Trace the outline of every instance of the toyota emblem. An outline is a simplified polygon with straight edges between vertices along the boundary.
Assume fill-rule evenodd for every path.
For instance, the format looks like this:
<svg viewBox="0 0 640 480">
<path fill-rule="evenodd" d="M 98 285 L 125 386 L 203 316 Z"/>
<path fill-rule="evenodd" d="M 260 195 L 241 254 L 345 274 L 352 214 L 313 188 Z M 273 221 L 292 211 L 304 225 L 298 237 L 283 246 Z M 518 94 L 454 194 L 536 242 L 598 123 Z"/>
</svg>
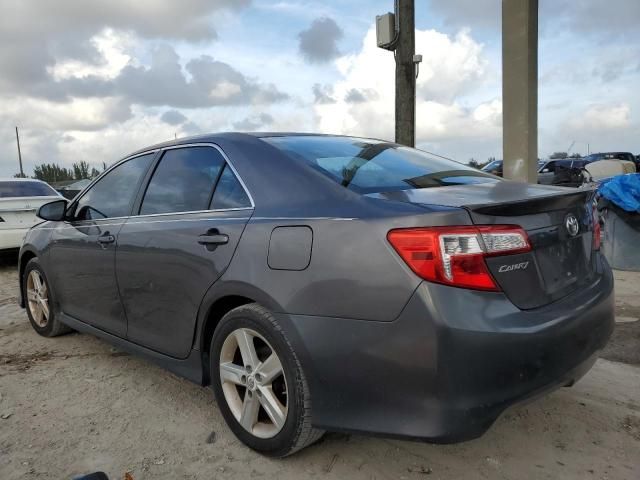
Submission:
<svg viewBox="0 0 640 480">
<path fill-rule="evenodd" d="M 578 234 L 579 230 L 579 223 L 577 218 L 572 214 L 568 214 L 565 219 L 565 227 L 570 236 L 574 237 Z"/>
</svg>

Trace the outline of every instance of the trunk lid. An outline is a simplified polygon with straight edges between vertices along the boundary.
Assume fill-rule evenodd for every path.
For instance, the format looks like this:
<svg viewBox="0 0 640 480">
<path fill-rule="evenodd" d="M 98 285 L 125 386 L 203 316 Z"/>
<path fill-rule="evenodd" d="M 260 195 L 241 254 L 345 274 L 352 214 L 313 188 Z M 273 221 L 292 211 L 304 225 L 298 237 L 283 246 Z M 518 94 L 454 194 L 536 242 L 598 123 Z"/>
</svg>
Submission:
<svg viewBox="0 0 640 480">
<path fill-rule="evenodd" d="M 506 182 L 408 190 L 376 194 L 369 196 L 424 205 L 438 205 L 463 208 L 468 211 L 473 223 L 479 225 L 505 224 L 518 225 L 527 232 L 532 248 L 531 252 L 487 258 L 487 264 L 491 273 L 509 299 L 520 309 L 536 308 L 557 300 L 591 283 L 597 274 L 597 260 L 593 252 L 593 228 L 592 211 L 593 191 Z"/>
<path fill-rule="evenodd" d="M 0 229 L 28 228 L 42 220 L 35 216 L 39 207 L 44 204 L 52 201 L 61 199 L 63 197 L 53 196 L 44 197 L 39 196 L 37 197 L 26 197 L 0 198 L 0 225 Z"/>
</svg>

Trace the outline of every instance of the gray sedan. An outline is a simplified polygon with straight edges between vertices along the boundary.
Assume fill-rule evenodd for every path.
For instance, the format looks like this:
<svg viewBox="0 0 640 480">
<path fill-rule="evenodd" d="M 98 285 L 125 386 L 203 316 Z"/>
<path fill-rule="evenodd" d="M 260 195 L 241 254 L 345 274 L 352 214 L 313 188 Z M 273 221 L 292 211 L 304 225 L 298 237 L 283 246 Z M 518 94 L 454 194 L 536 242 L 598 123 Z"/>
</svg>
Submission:
<svg viewBox="0 0 640 480">
<path fill-rule="evenodd" d="M 480 436 L 509 405 L 576 381 L 591 367 L 614 327 L 612 273 L 600 251 L 600 228 L 591 192 L 509 182 L 461 164 L 417 150 L 378 140 L 324 135 L 226 133 L 174 141 L 140 150 L 113 165 L 74 199 L 48 203 L 37 213 L 44 221 L 28 231 L 20 255 L 21 298 L 35 332 L 50 338 L 73 329 L 95 335 L 124 349 L 143 355 L 202 385 L 211 385 L 222 413 L 232 431 L 249 447 L 270 456 L 286 456 L 316 441 L 326 430 L 370 433 L 451 443 Z"/>
</svg>

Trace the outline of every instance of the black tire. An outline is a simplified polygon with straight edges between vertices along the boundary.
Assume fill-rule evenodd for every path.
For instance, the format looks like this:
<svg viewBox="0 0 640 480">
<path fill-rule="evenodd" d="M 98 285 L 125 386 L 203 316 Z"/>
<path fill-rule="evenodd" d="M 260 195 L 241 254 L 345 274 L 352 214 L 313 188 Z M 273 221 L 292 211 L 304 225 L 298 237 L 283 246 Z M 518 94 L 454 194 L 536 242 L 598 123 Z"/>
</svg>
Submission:
<svg viewBox="0 0 640 480">
<path fill-rule="evenodd" d="M 39 334 L 45 337 L 53 337 L 65 334 L 71 332 L 71 328 L 61 323 L 57 318 L 55 311 L 55 299 L 46 275 L 37 257 L 31 259 L 26 266 L 22 278 L 22 290 L 28 317 L 32 328 Z M 49 312 L 49 316 L 44 326 L 39 325 L 32 313 L 29 303 L 27 292 L 27 288 L 29 276 L 33 270 L 38 272 L 43 281 L 46 286 L 48 296 Z"/>
<path fill-rule="evenodd" d="M 266 308 L 254 303 L 238 307 L 227 313 L 219 323 L 214 333 L 210 349 L 211 373 L 211 383 L 218 404 L 227 424 L 233 432 L 245 445 L 262 454 L 273 457 L 286 457 L 322 438 L 324 431 L 313 428 L 311 422 L 311 397 L 301 365 L 290 343 L 273 315 Z M 238 329 L 250 329 L 262 336 L 272 350 L 279 357 L 287 389 L 287 410 L 286 419 L 279 432 L 270 438 L 261 438 L 246 430 L 235 417 L 228 403 L 223 390 L 220 374 L 221 353 L 225 340 Z"/>
</svg>

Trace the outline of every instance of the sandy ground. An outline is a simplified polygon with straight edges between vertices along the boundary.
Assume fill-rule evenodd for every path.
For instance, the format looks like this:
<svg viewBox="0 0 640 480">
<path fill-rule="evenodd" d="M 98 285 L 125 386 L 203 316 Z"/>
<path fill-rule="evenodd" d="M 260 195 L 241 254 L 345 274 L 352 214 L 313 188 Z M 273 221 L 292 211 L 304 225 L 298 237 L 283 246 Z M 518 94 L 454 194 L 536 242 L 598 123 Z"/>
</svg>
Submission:
<svg viewBox="0 0 640 480">
<path fill-rule="evenodd" d="M 420 478 L 511 479 L 640 479 L 640 379 L 638 330 L 640 313 L 640 274 L 617 273 L 618 329 L 606 356 L 628 363 L 599 360 L 591 372 L 573 388 L 563 389 L 532 403 L 511 408 L 483 438 L 458 445 L 443 446 L 329 433 L 321 442 L 285 460 L 268 460 L 243 447 L 226 427 L 210 392 L 175 376 L 146 361 L 118 351 L 93 336 L 74 334 L 50 340 L 34 334 L 17 302 L 17 273 L 10 258 L 0 269 L 0 480 L 31 478 L 64 479 L 89 471 L 104 470 L 113 479 L 122 479 L 127 471 L 136 479 L 224 479 L 229 478 L 416 479 Z"/>
</svg>

